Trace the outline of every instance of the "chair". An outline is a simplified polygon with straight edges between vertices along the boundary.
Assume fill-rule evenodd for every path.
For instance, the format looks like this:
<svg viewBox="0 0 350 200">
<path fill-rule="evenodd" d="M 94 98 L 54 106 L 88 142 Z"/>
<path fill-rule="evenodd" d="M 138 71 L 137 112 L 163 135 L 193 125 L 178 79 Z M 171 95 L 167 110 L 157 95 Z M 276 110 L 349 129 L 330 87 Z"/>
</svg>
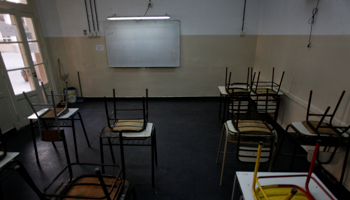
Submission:
<svg viewBox="0 0 350 200">
<path fill-rule="evenodd" d="M 232 92 L 232 88 L 235 88 L 235 90 L 244 90 L 249 91 L 251 90 L 250 85 L 252 78 L 252 68 L 249 68 L 248 66 L 247 82 L 245 83 L 237 82 L 231 83 L 231 71 L 228 78 L 228 69 L 226 66 L 225 77 L 225 82 L 224 86 L 219 86 L 220 94 L 220 98 L 224 99 L 224 104 L 223 123 L 225 120 L 225 115 L 227 114 L 226 110 L 227 100 L 228 95 Z M 221 101 L 223 100 L 220 100 L 219 111 L 219 120 L 221 116 Z"/>
<path fill-rule="evenodd" d="M 100 143 L 101 163 L 105 163 L 104 159 L 104 155 L 103 146 L 109 146 L 110 151 L 112 156 L 112 160 L 115 165 L 114 153 L 112 146 L 120 146 L 120 151 L 122 160 L 124 160 L 124 146 L 151 146 L 151 154 L 152 176 L 152 186 L 155 186 L 154 179 L 154 164 L 158 165 L 157 164 L 156 134 L 156 130 L 153 124 L 148 121 L 148 89 L 146 89 L 146 97 L 142 98 L 142 108 L 133 108 L 123 109 L 117 108 L 116 103 L 115 91 L 113 88 L 113 108 L 112 112 L 109 111 L 108 106 L 107 100 L 105 97 L 105 107 L 107 119 L 107 126 L 103 128 L 100 134 Z M 125 175 L 125 166 L 123 166 L 124 173 Z"/>
<path fill-rule="evenodd" d="M 225 86 L 226 93 L 228 94 L 226 98 L 225 97 L 224 112 L 224 116 L 226 112 L 227 114 L 227 115 L 233 111 L 237 111 L 238 109 L 238 102 L 236 99 L 233 101 L 229 101 L 230 97 L 232 98 L 236 98 L 241 96 L 243 97 L 240 102 L 241 102 L 241 113 L 249 114 L 250 110 L 250 96 L 251 88 L 249 84 L 250 67 L 249 69 L 248 67 L 247 83 L 240 83 L 234 82 L 236 83 L 231 83 L 231 78 L 232 72 L 229 73 L 229 77 Z M 228 110 L 226 111 L 226 106 L 228 103 Z M 223 116 L 223 123 L 225 119 Z"/>
<path fill-rule="evenodd" d="M 33 120 L 37 120 L 40 135 L 42 141 L 52 142 L 55 149 L 56 147 L 54 142 L 62 141 L 61 133 L 64 133 L 64 129 L 61 127 L 72 127 L 74 140 L 75 152 L 77 162 L 79 162 L 77 146 L 74 121 L 76 113 L 78 114 L 84 133 L 88 145 L 90 148 L 90 145 L 83 122 L 78 108 L 68 108 L 67 96 L 67 92 L 64 94 L 54 94 L 51 90 L 51 94 L 47 94 L 45 89 L 43 83 L 41 83 L 45 98 L 46 103 L 32 103 L 30 99 L 24 91 L 23 93 L 34 113 L 28 117 L 30 121 L 32 131 L 33 143 L 37 162 L 39 165 L 39 158 L 37 150 L 36 140 L 34 130 L 34 125 Z M 63 107 L 56 107 L 55 98 L 63 96 L 66 102 L 60 103 L 66 105 Z M 43 108 L 37 111 L 36 107 Z M 68 84 L 66 81 L 66 92 Z M 70 123 L 72 125 L 66 125 Z"/>
<path fill-rule="evenodd" d="M 322 142 L 320 145 L 324 146 L 324 150 L 319 153 L 316 159 L 318 163 L 323 164 L 327 164 L 331 163 L 336 153 L 338 148 L 341 143 L 346 143 L 346 140 L 348 140 L 349 136 L 346 132 L 349 130 L 350 126 L 345 127 L 343 126 L 336 126 L 333 124 L 333 120 L 336 113 L 344 95 L 346 91 L 343 91 L 332 113 L 329 114 L 330 106 L 328 106 L 324 113 L 320 114 L 315 114 L 310 111 L 311 107 L 311 103 L 313 91 L 310 91 L 306 117 L 306 121 L 298 122 L 293 122 L 287 126 L 285 132 L 287 133 L 283 135 L 280 146 L 277 151 L 276 156 L 281 155 L 280 152 L 282 146 L 286 135 L 289 136 L 288 128 L 292 128 L 296 135 L 296 139 L 291 138 L 295 143 L 290 169 L 291 170 L 295 159 L 297 147 L 302 144 L 307 145 L 315 145 L 317 140 L 321 140 Z M 345 170 L 346 162 L 344 162 L 342 174 L 340 179 L 342 183 Z M 348 156 L 349 150 L 349 144 L 347 144 L 347 148 L 345 158 L 344 160 L 346 161 Z M 333 146 L 333 150 L 329 149 Z"/>
<path fill-rule="evenodd" d="M 0 161 L 4 158 L 5 158 L 7 154 L 7 150 L 4 142 L 2 132 L 0 127 Z"/>
<path fill-rule="evenodd" d="M 261 88 L 260 92 L 262 92 L 260 94 L 256 94 L 256 93 L 251 95 L 251 98 L 254 103 L 255 106 L 254 106 L 258 114 L 262 115 L 265 120 L 269 120 L 271 119 L 276 122 L 278 116 L 280 101 L 280 96 L 276 93 L 274 93 L 268 92 L 269 88 Z M 262 91 L 265 90 L 265 92 Z"/>
<path fill-rule="evenodd" d="M 252 87 L 252 91 L 258 95 L 264 94 L 266 93 L 266 89 L 263 88 L 268 88 L 267 92 L 273 94 L 278 94 L 282 83 L 285 72 L 283 71 L 281 78 L 279 83 L 274 82 L 274 68 L 273 66 L 272 75 L 272 80 L 270 81 L 261 81 L 260 78 L 260 72 L 258 73 L 257 80 L 258 81 L 254 82 L 256 73 L 254 73 L 251 86 Z"/>
<path fill-rule="evenodd" d="M 228 68 L 226 67 L 225 85 L 226 92 L 229 94 L 232 92 L 231 88 L 236 88 L 236 90 L 240 88 L 246 90 L 246 91 L 250 91 L 251 89 L 252 74 L 253 70 L 252 68 L 248 67 L 247 77 L 247 81 L 245 83 L 243 82 L 235 82 L 231 83 L 231 76 L 232 72 L 229 73 L 229 77 L 227 79 L 227 73 Z"/>
<path fill-rule="evenodd" d="M 136 199 L 136 195 L 134 187 L 130 185 L 123 175 L 120 165 L 109 165 L 85 163 L 70 163 L 68 158 L 67 160 L 68 164 L 59 172 L 57 176 L 54 176 L 53 181 L 42 191 L 38 188 L 23 165 L 20 161 L 14 160 L 5 165 L 7 169 L 14 168 L 24 180 L 33 190 L 40 200 L 55 199 L 105 199 L 110 200 L 129 199 L 131 195 Z M 109 167 L 108 174 L 102 174 L 100 170 L 101 166 L 105 167 Z M 92 170 L 96 173 L 91 173 Z"/>
<path fill-rule="evenodd" d="M 268 147 L 264 148 L 262 158 L 260 162 L 264 163 L 269 162 L 272 157 L 277 141 L 277 133 L 273 130 L 271 125 L 267 124 L 265 121 L 261 120 L 241 119 L 240 114 L 242 112 L 248 112 L 249 107 L 242 107 L 241 102 L 251 98 L 248 92 L 243 94 L 237 94 L 233 92 L 229 98 L 233 105 L 236 100 L 239 108 L 236 111 L 235 106 L 231 107 L 231 111 L 232 119 L 225 122 L 222 131 L 219 146 L 216 163 L 218 163 L 221 153 L 224 153 L 223 157 L 221 175 L 220 181 L 220 185 L 222 185 L 222 181 L 226 157 L 228 143 L 236 143 L 237 146 L 235 154 L 237 159 L 241 162 L 254 163 L 256 158 L 257 152 L 257 145 L 259 141 L 264 141 Z M 225 144 L 223 152 L 221 150 L 222 141 L 225 133 Z M 271 164 L 270 167 L 271 170 Z"/>
<path fill-rule="evenodd" d="M 327 192 L 325 188 L 313 177 L 312 178 L 312 173 L 315 162 L 318 152 L 319 144 L 319 140 L 316 144 L 309 170 L 307 175 L 303 174 L 283 175 L 279 175 L 261 176 L 257 176 L 258 171 L 259 167 L 259 162 L 261 153 L 263 146 L 263 142 L 259 142 L 258 152 L 254 173 L 252 188 L 253 196 L 254 194 L 254 199 L 258 200 L 262 200 L 262 199 L 266 200 L 271 199 L 278 200 L 301 199 L 310 200 L 315 200 L 315 198 L 312 194 L 309 189 L 309 185 L 311 178 L 319 188 L 321 188 L 324 193 L 324 197 L 328 197 L 333 200 L 334 199 L 331 194 Z M 306 177 L 304 188 L 302 185 L 291 184 L 290 181 L 291 178 L 295 179 L 297 177 Z M 273 179 L 277 182 L 277 178 L 283 178 L 278 182 L 273 183 L 275 184 L 261 186 L 259 180 L 263 179 L 267 180 L 268 178 L 269 180 Z M 283 180 L 283 182 L 280 181 Z M 255 186 L 258 185 L 258 187 Z"/>
<path fill-rule="evenodd" d="M 252 91 L 255 95 L 252 95 L 252 100 L 254 100 L 256 104 L 256 106 L 258 113 L 263 114 L 267 113 L 272 117 L 274 121 L 277 120 L 279 108 L 280 100 L 280 89 L 284 75 L 285 72 L 283 71 L 280 82 L 278 83 L 274 82 L 274 69 L 273 67 L 272 77 L 272 81 L 260 81 L 260 72 L 259 72 L 257 77 L 257 81 L 255 83 L 255 77 L 256 73 L 255 71 L 252 80 Z M 264 100 L 265 96 L 270 99 L 268 101 Z"/>
</svg>

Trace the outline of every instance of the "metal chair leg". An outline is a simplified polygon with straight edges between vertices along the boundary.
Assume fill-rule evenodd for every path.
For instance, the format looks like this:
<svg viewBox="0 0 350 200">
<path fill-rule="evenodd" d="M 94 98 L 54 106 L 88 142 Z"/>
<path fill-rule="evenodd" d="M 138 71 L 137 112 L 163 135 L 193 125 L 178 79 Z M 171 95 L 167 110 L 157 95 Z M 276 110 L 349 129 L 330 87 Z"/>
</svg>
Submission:
<svg viewBox="0 0 350 200">
<path fill-rule="evenodd" d="M 224 103 L 223 108 L 223 116 L 222 123 L 225 123 L 225 119 L 227 114 L 226 115 L 227 109 L 226 111 L 226 106 L 228 99 L 227 101 L 227 96 L 222 97 L 224 98 L 224 100 L 223 105 Z M 227 106 L 229 106 L 228 104 Z"/>
<path fill-rule="evenodd" d="M 219 147 L 217 155 L 216 164 L 218 164 L 218 162 L 221 152 L 220 154 L 222 142 L 225 126 L 225 125 L 224 123 L 222 130 L 221 137 L 220 138 Z"/>
<path fill-rule="evenodd" d="M 227 150 L 228 139 L 226 136 L 225 146 L 224 150 L 224 154 L 223 158 L 222 167 L 220 181 L 220 186 L 222 186 L 222 182 L 224 170 L 226 156 Z"/>
<path fill-rule="evenodd" d="M 340 179 L 340 183 L 342 184 L 344 179 L 344 175 L 346 168 L 348 158 L 349 154 L 350 142 L 348 141 L 346 148 L 346 152 L 343 165 L 342 171 Z"/>
<path fill-rule="evenodd" d="M 76 138 L 75 127 L 74 120 L 74 116 L 71 118 L 72 124 L 73 138 L 75 151 L 76 161 L 78 164 L 79 162 L 78 154 L 77 143 Z"/>
<path fill-rule="evenodd" d="M 124 179 L 126 179 L 125 166 L 124 151 L 123 137 L 122 132 L 119 132 L 120 146 L 121 159 L 122 167 L 122 171 Z"/>
<path fill-rule="evenodd" d="M 33 142 L 35 155 L 37 164 L 40 165 L 39 157 L 38 154 L 36 140 L 34 129 L 34 124 L 32 120 L 30 120 L 30 123 L 32 135 Z"/>
<path fill-rule="evenodd" d="M 219 103 L 219 119 L 221 119 L 221 111 L 222 97 L 223 97 L 221 93 L 220 92 Z"/>
<path fill-rule="evenodd" d="M 80 112 L 78 112 L 79 119 L 81 123 L 85 137 L 89 148 L 90 146 L 91 148 L 90 144 L 86 131 L 82 118 Z"/>
<path fill-rule="evenodd" d="M 288 130 L 290 126 L 289 124 L 286 128 L 286 129 L 281 138 L 282 138 L 280 143 L 279 147 L 278 147 L 273 160 L 272 163 L 271 167 L 272 167 L 274 166 L 278 156 L 279 155 L 285 139 L 286 135 L 287 133 L 288 135 Z"/>
<path fill-rule="evenodd" d="M 152 187 L 156 186 L 155 185 L 154 174 L 154 165 L 155 161 L 153 160 L 155 160 L 154 156 L 155 158 L 154 151 L 153 143 L 152 141 L 151 152 L 151 160 L 152 164 L 151 162 L 152 171 L 152 175 L 151 173 L 152 177 Z"/>
<path fill-rule="evenodd" d="M 103 143 L 103 138 L 100 137 L 99 141 L 100 143 L 100 153 L 101 163 L 104 164 L 104 158 Z M 105 169 L 103 165 L 102 166 L 102 173 L 104 174 L 105 173 Z"/>
<path fill-rule="evenodd" d="M 116 164 L 114 153 L 112 143 L 110 138 L 108 138 L 108 144 L 112 158 L 113 165 L 114 164 Z"/>
<path fill-rule="evenodd" d="M 154 145 L 155 160 L 155 165 L 158 166 L 157 152 L 156 137 L 156 130 L 154 126 L 153 128 L 154 130 L 152 138 L 153 138 L 152 145 Z"/>
</svg>

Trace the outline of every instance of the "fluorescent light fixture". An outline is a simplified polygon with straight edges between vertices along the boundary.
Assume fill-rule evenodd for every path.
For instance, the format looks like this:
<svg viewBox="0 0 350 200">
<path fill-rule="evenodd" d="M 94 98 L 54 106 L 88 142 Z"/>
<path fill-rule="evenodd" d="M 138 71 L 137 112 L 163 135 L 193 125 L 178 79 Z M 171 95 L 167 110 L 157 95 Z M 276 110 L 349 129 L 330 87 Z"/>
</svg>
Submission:
<svg viewBox="0 0 350 200">
<path fill-rule="evenodd" d="M 170 19 L 170 16 L 169 15 L 159 16 L 126 16 L 118 17 L 114 15 L 114 16 L 107 17 L 107 20 L 155 20 L 166 19 Z"/>
</svg>

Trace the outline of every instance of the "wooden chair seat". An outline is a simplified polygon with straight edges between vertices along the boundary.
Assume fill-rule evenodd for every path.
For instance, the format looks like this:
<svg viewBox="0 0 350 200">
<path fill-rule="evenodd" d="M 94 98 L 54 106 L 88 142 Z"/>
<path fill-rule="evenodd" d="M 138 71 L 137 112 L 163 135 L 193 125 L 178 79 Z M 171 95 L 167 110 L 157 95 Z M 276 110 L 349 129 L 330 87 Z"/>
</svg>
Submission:
<svg viewBox="0 0 350 200">
<path fill-rule="evenodd" d="M 144 130 L 144 119 L 123 119 L 119 120 L 114 124 L 113 131 L 118 131 L 129 132 L 131 131 L 136 132 Z"/>
<path fill-rule="evenodd" d="M 339 136 L 337 132 L 332 129 L 330 125 L 324 122 L 321 123 L 321 128 L 318 129 L 318 131 L 320 134 L 324 134 L 329 135 Z M 302 123 L 305 127 L 310 133 L 315 134 L 316 137 L 317 133 L 317 132 L 313 130 L 307 122 L 308 121 L 302 121 Z M 317 127 L 317 126 L 319 122 L 317 121 L 309 121 L 313 127 Z"/>
<path fill-rule="evenodd" d="M 312 133 L 306 128 L 302 122 L 292 122 L 289 126 L 297 133 L 302 136 L 307 137 L 317 137 L 317 135 L 313 133 Z M 350 136 L 346 133 L 343 133 L 342 136 L 343 138 L 347 138 Z M 320 134 L 321 137 L 329 137 L 329 135 L 325 134 Z"/>
<path fill-rule="evenodd" d="M 126 139 L 130 138 L 131 139 L 138 139 L 147 138 L 151 137 L 153 127 L 153 123 L 147 123 L 146 127 L 143 131 L 139 132 L 127 132 L 123 133 L 123 138 Z M 109 126 L 105 126 L 102 130 L 100 134 L 100 138 L 119 138 L 119 132 L 116 132 L 110 129 Z"/>
<path fill-rule="evenodd" d="M 240 132 L 242 133 L 261 134 L 271 134 L 271 131 L 266 125 L 263 121 L 259 120 L 239 120 L 238 127 Z M 235 129 L 233 125 L 227 127 L 229 128 L 229 132 L 233 134 L 237 134 L 238 133 L 236 129 Z M 232 121 L 230 119 L 231 123 L 232 125 Z"/>
<path fill-rule="evenodd" d="M 267 196 L 269 200 L 271 199 L 272 200 L 279 199 L 284 200 L 289 193 L 290 195 L 291 190 L 296 187 L 283 187 L 277 188 L 273 186 L 264 186 L 262 187 L 266 196 Z M 299 200 L 309 200 L 309 199 L 304 193 L 299 190 L 297 190 L 297 192 L 293 197 L 292 199 Z M 263 195 L 261 191 L 262 190 L 257 190 L 256 194 L 259 200 L 266 200 Z"/>
<path fill-rule="evenodd" d="M 74 185 L 72 185 L 66 190 L 64 191 L 69 191 L 63 195 L 76 196 L 77 198 L 86 197 L 92 197 L 96 198 L 105 196 L 104 192 L 100 184 L 98 177 L 83 177 L 76 180 Z M 110 192 L 110 198 L 112 199 L 116 199 L 114 198 L 120 190 L 122 181 L 119 179 L 116 180 L 114 177 L 103 177 L 104 182 L 106 185 L 107 190 Z M 116 183 L 116 187 L 114 187 L 113 191 L 110 191 L 111 186 Z M 70 198 L 64 198 L 64 200 L 67 199 L 72 199 Z M 63 187 L 66 185 L 62 185 Z M 59 194 L 62 195 L 64 194 Z"/>
<path fill-rule="evenodd" d="M 48 119 L 53 119 L 55 118 L 55 114 L 53 108 L 50 108 L 45 114 L 41 116 L 41 118 Z M 59 107 L 61 108 L 56 108 L 56 113 L 60 113 L 61 111 L 65 109 L 66 108 L 63 108 Z M 60 116 L 68 113 L 69 112 L 69 108 L 67 108 L 64 112 L 60 114 Z"/>
<path fill-rule="evenodd" d="M 251 92 L 247 90 L 242 88 L 231 88 L 233 89 L 228 89 L 228 93 L 231 94 L 239 95 L 243 96 L 241 95 L 247 95 Z"/>
<path fill-rule="evenodd" d="M 264 95 L 268 94 L 275 95 L 277 94 L 277 92 L 271 89 L 263 88 L 258 88 L 253 91 L 258 95 Z"/>
</svg>

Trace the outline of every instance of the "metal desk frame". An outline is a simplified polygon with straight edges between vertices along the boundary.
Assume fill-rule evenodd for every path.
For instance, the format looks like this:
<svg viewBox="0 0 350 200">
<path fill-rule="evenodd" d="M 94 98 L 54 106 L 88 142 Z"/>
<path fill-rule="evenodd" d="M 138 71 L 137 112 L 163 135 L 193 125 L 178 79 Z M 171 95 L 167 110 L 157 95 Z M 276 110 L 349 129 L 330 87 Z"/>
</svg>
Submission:
<svg viewBox="0 0 350 200">
<path fill-rule="evenodd" d="M 78 108 L 69 108 L 69 109 L 68 113 L 58 117 L 58 121 L 62 123 L 59 127 L 71 127 L 73 132 L 74 145 L 75 149 L 76 162 L 79 163 L 78 152 L 76 139 L 75 126 L 74 121 L 76 120 L 80 120 L 84 133 L 88 146 L 89 147 L 91 147 L 90 144 L 82 118 Z M 34 113 L 27 118 L 30 120 L 31 131 L 32 133 L 33 143 L 35 151 L 36 160 L 39 165 L 40 163 L 37 148 L 36 139 L 34 129 L 35 126 L 33 120 L 37 120 L 37 117 Z M 49 126 L 44 122 L 47 121 L 55 119 L 47 119 L 41 118 L 44 124 L 44 126 L 53 127 L 57 127 L 55 126 Z M 43 115 L 44 114 L 46 109 L 44 109 L 37 112 L 39 116 Z M 76 115 L 78 115 L 78 119 L 74 119 Z M 53 142 L 54 148 L 55 146 Z"/>
<path fill-rule="evenodd" d="M 253 178 L 254 172 L 249 172 L 237 171 L 235 177 L 233 186 L 233 190 L 231 199 L 234 200 L 239 189 L 244 199 L 251 200 L 255 199 L 254 198 L 252 188 Z M 310 191 L 315 198 L 316 199 L 325 199 L 326 196 L 322 190 L 322 189 L 317 186 L 314 181 L 310 181 L 309 188 Z M 271 178 L 263 180 L 263 179 L 259 181 L 262 186 L 266 185 L 279 184 L 285 183 L 285 178 Z M 307 174 L 302 172 L 292 172 L 294 173 L 286 172 L 258 172 L 258 176 L 284 175 Z M 305 183 L 306 177 L 295 177 L 291 178 L 288 178 L 288 184 L 293 184 L 298 185 L 305 189 Z M 314 177 L 327 191 L 335 200 L 336 198 L 325 186 L 313 172 L 311 177 Z"/>
</svg>

